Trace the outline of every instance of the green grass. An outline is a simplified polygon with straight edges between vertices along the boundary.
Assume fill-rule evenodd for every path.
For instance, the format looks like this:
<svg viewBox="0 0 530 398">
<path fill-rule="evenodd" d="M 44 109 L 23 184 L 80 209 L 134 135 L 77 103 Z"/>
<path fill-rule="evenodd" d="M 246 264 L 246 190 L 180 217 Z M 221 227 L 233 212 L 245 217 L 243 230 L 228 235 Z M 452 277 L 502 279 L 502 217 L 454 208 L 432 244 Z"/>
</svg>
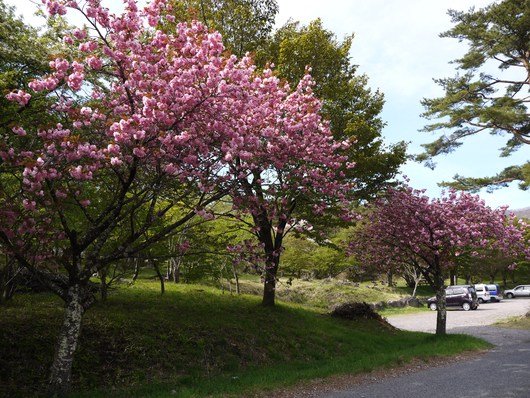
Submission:
<svg viewBox="0 0 530 398">
<path fill-rule="evenodd" d="M 470 336 L 452 335 L 440 338 L 428 334 L 396 331 L 376 321 L 348 321 L 332 318 L 321 308 L 281 302 L 274 308 L 262 308 L 259 296 L 237 295 L 198 285 L 167 285 L 166 295 L 160 296 L 158 283 L 152 281 L 137 283 L 131 287 L 122 286 L 112 291 L 107 302 L 99 302 L 86 313 L 73 371 L 75 397 L 191 397 L 250 396 L 256 393 L 296 384 L 304 380 L 340 374 L 353 374 L 404 363 L 414 358 L 426 358 L 485 348 L 487 344 Z M 53 296 L 45 294 L 20 294 L 0 308 L 0 396 L 27 397 L 43 395 L 62 313 L 62 302 Z"/>
<path fill-rule="evenodd" d="M 415 307 L 407 306 L 409 307 L 398 308 L 388 307 L 377 311 L 381 316 L 385 317 L 401 315 L 405 315 L 417 313 L 421 312 L 430 311 L 426 306 L 419 307 Z"/>
</svg>

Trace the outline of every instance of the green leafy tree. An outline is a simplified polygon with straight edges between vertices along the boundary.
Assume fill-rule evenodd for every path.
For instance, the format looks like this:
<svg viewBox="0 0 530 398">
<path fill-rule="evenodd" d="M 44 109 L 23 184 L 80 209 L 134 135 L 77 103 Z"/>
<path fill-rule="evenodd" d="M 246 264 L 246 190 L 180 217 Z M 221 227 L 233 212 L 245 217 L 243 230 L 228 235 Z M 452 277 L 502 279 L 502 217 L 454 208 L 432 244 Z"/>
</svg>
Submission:
<svg viewBox="0 0 530 398">
<path fill-rule="evenodd" d="M 274 26 L 275 18 L 278 11 L 278 5 L 276 0 L 175 0 L 173 3 L 175 7 L 175 15 L 180 19 L 188 20 L 197 19 L 212 29 L 221 33 L 223 37 L 223 44 L 234 54 L 240 57 L 247 52 L 257 53 L 263 49 Z"/>
<path fill-rule="evenodd" d="M 440 35 L 443 37 L 453 38 L 468 44 L 468 49 L 464 56 L 454 61 L 458 73 L 454 77 L 434 80 L 445 92 L 444 96 L 432 99 L 425 99 L 421 102 L 425 108 L 424 117 L 439 120 L 424 127 L 425 132 L 442 132 L 436 140 L 424 146 L 426 151 L 417 158 L 434 168 L 433 156 L 449 153 L 462 144 L 464 138 L 477 134 L 489 133 L 508 137 L 505 145 L 502 149 L 501 156 L 507 157 L 522 146 L 530 143 L 530 122 L 527 105 L 530 100 L 527 94 L 530 83 L 530 2 L 523 0 L 505 0 L 477 10 L 472 8 L 467 12 L 448 10 L 454 27 Z M 441 184 L 460 189 L 476 191 L 486 186 L 489 190 L 505 186 L 512 181 L 519 181 L 521 189 L 527 189 L 530 183 L 530 162 L 505 168 L 496 175 L 479 178 L 469 178 L 456 174 L 453 182 Z"/>
<path fill-rule="evenodd" d="M 11 128 L 16 125 L 24 128 L 39 123 L 45 123 L 52 120 L 50 116 L 42 117 L 42 111 L 48 106 L 49 102 L 45 97 L 37 97 L 24 108 L 20 108 L 15 104 L 4 97 L 11 89 L 27 90 L 29 82 L 48 73 L 50 53 L 60 49 L 59 39 L 65 23 L 60 18 L 56 18 L 49 23 L 43 33 L 38 29 L 25 24 L 23 20 L 15 15 L 15 9 L 6 5 L 4 1 L 0 0 L 0 138 L 0 151 L 6 149 L 7 143 L 6 137 L 11 134 Z M 15 290 L 15 284 L 21 269 L 19 265 L 0 243 L 0 301 L 10 298 Z M 1 167 L 3 161 L 0 157 L 0 200 L 7 198 L 17 185 L 17 179 L 12 176 L 10 171 Z"/>
<path fill-rule="evenodd" d="M 285 245 L 285 250 L 282 255 L 284 270 L 294 275 L 299 278 L 304 274 L 309 274 L 318 279 L 322 278 L 335 277 L 344 271 L 348 271 L 349 276 L 356 272 L 356 264 L 354 258 L 345 253 L 343 249 L 344 243 L 348 238 L 348 229 L 341 228 L 331 231 L 326 235 L 326 239 L 320 239 L 323 241 L 318 243 L 313 240 L 303 236 L 290 236 L 286 238 Z"/>
<path fill-rule="evenodd" d="M 324 28 L 321 20 L 317 19 L 306 26 L 302 26 L 297 22 L 290 21 L 276 31 L 270 43 L 268 61 L 274 63 L 280 76 L 286 79 L 292 84 L 300 79 L 304 74 L 307 66 L 311 67 L 311 74 L 316 82 L 314 90 L 323 103 L 322 113 L 329 120 L 335 139 L 355 141 L 353 145 L 348 148 L 346 154 L 357 163 L 354 169 L 344 170 L 356 183 L 356 197 L 360 200 L 369 199 L 385 188 L 396 175 L 400 166 L 406 161 L 406 146 L 404 142 L 385 146 L 382 135 L 382 130 L 386 123 L 379 117 L 384 104 L 384 95 L 377 90 L 373 92 L 368 86 L 368 76 L 358 73 L 357 66 L 352 64 L 350 58 L 351 45 L 354 38 L 353 34 L 345 37 L 343 41 L 339 41 L 333 32 Z"/>
<path fill-rule="evenodd" d="M 286 273 L 293 275 L 298 278 L 301 278 L 303 274 L 311 272 L 315 265 L 315 253 L 319 246 L 314 242 L 308 239 L 302 237 L 288 236 L 285 241 L 285 250 L 282 254 L 283 260 L 283 268 Z"/>
</svg>

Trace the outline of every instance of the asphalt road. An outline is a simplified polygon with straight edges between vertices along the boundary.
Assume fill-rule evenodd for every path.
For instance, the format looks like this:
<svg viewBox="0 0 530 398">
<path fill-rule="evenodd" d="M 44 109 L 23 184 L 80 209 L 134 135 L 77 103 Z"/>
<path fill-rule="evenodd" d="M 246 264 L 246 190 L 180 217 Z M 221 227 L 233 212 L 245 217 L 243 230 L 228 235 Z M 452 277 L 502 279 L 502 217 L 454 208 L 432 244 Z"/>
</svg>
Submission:
<svg viewBox="0 0 530 398">
<path fill-rule="evenodd" d="M 496 347 L 485 353 L 465 360 L 427 369 L 393 378 L 389 377 L 372 383 L 365 383 L 341 391 L 327 392 L 319 397 L 334 398 L 443 398 L 451 397 L 466 398 L 506 398 L 510 397 L 525 398 L 530 397 L 530 330 L 516 330 L 497 327 L 490 324 L 507 317 L 524 314 L 530 310 L 530 299 L 516 299 L 514 300 L 504 300 L 499 303 L 484 303 L 477 311 L 449 310 L 447 327 L 448 333 L 467 333 L 489 341 Z M 389 317 L 389 322 L 402 329 L 430 332 L 435 332 L 436 312 L 425 312 L 420 314 Z"/>
</svg>

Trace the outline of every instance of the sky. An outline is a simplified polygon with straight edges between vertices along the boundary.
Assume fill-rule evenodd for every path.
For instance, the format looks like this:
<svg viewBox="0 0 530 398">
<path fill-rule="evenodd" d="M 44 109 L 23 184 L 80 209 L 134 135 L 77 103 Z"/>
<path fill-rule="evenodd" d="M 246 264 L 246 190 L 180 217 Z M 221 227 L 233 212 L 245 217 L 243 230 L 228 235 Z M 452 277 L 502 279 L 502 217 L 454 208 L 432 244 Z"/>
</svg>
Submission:
<svg viewBox="0 0 530 398">
<path fill-rule="evenodd" d="M 418 131 L 430 122 L 420 116 L 424 110 L 420 102 L 424 98 L 435 98 L 443 95 L 441 88 L 433 82 L 433 78 L 453 77 L 456 72 L 451 61 L 463 55 L 467 48 L 465 44 L 450 38 L 440 38 L 439 34 L 449 29 L 453 26 L 447 13 L 448 9 L 467 11 L 474 5 L 478 10 L 493 1 L 447 0 L 434 1 L 418 0 L 278 0 L 280 11 L 276 25 L 281 26 L 290 18 L 305 24 L 317 18 L 321 19 L 325 28 L 335 33 L 339 41 L 352 32 L 355 36 L 350 54 L 352 63 L 358 66 L 358 71 L 367 75 L 369 79 L 369 86 L 384 93 L 386 102 L 381 118 L 387 123 L 383 133 L 386 143 L 409 142 L 409 153 L 421 153 L 421 145 L 433 141 L 437 136 Z M 450 155 L 442 155 L 435 158 L 437 167 L 433 170 L 414 162 L 409 162 L 401 170 L 410 180 L 410 186 L 419 189 L 427 189 L 426 194 L 431 197 L 439 197 L 442 189 L 437 184 L 442 181 L 450 181 L 455 174 L 471 177 L 492 176 L 510 165 L 523 163 L 528 158 L 529 146 L 521 148 L 516 155 L 509 158 L 499 158 L 499 150 L 505 143 L 507 137 L 493 137 L 486 133 L 463 141 L 463 145 Z M 530 206 L 530 191 L 526 192 L 519 189 L 515 183 L 511 186 L 491 193 L 481 192 L 481 196 L 491 208 L 508 204 L 511 210 Z"/>
<path fill-rule="evenodd" d="M 305 25 L 318 18 L 322 20 L 324 28 L 334 32 L 339 40 L 350 34 L 355 36 L 350 54 L 352 63 L 358 66 L 358 72 L 368 75 L 370 88 L 384 92 L 386 102 L 381 117 L 387 123 L 383 133 L 384 141 L 388 144 L 404 141 L 409 142 L 409 152 L 415 154 L 422 152 L 421 145 L 432 141 L 438 136 L 418 131 L 430 122 L 420 116 L 424 110 L 420 103 L 421 99 L 443 96 L 442 90 L 433 82 L 434 78 L 453 77 L 456 71 L 450 62 L 466 52 L 465 44 L 449 38 L 440 38 L 439 34 L 453 27 L 446 10 L 451 9 L 467 11 L 471 7 L 481 8 L 493 2 L 489 0 L 443 0 L 437 1 L 409 0 L 278 0 L 280 10 L 277 19 L 277 26 L 281 26 L 290 18 Z M 471 177 L 491 176 L 510 165 L 523 163 L 528 157 L 529 146 L 524 146 L 515 155 L 508 158 L 500 158 L 499 153 L 507 138 L 481 134 L 463 141 L 463 145 L 451 154 L 438 156 L 435 160 L 438 166 L 433 170 L 414 162 L 407 163 L 400 171 L 410 179 L 409 185 L 418 189 L 426 189 L 426 194 L 431 197 L 440 197 L 442 189 L 437 184 L 442 181 L 450 181 L 455 174 Z M 526 192 L 519 189 L 515 183 L 508 187 L 489 193 L 481 191 L 480 195 L 491 208 L 507 205 L 512 209 L 530 207 L 530 191 Z M 27 23 L 35 23 L 36 19 L 31 17 L 34 7 L 31 0 L 4 0 L 8 4 L 16 6 L 19 14 L 23 14 Z M 110 0 L 111 4 L 120 0 Z"/>
</svg>

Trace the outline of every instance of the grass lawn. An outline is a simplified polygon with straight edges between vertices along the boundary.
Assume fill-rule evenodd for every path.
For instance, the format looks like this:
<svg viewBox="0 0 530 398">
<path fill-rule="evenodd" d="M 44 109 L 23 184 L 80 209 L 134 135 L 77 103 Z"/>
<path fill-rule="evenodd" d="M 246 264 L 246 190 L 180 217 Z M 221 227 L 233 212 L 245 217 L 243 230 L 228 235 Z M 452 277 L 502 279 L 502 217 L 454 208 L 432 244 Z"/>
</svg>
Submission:
<svg viewBox="0 0 530 398">
<path fill-rule="evenodd" d="M 322 308 L 279 301 L 275 308 L 263 308 L 259 296 L 233 294 L 205 286 L 167 284 L 165 294 L 161 296 L 157 282 L 141 281 L 130 287 L 123 285 L 111 291 L 107 302 L 99 302 L 85 314 L 81 339 L 74 362 L 74 397 L 240 397 L 293 385 L 304 380 L 342 374 L 353 374 L 404 363 L 414 358 L 424 359 L 488 347 L 487 343 L 465 335 L 451 335 L 440 338 L 428 334 L 396 331 L 377 321 L 369 320 L 347 321 L 333 318 Z M 49 367 L 51 363 L 56 336 L 62 316 L 62 302 L 50 294 L 20 294 L 0 308 L 0 396 L 19 397 L 43 396 Z"/>
</svg>

